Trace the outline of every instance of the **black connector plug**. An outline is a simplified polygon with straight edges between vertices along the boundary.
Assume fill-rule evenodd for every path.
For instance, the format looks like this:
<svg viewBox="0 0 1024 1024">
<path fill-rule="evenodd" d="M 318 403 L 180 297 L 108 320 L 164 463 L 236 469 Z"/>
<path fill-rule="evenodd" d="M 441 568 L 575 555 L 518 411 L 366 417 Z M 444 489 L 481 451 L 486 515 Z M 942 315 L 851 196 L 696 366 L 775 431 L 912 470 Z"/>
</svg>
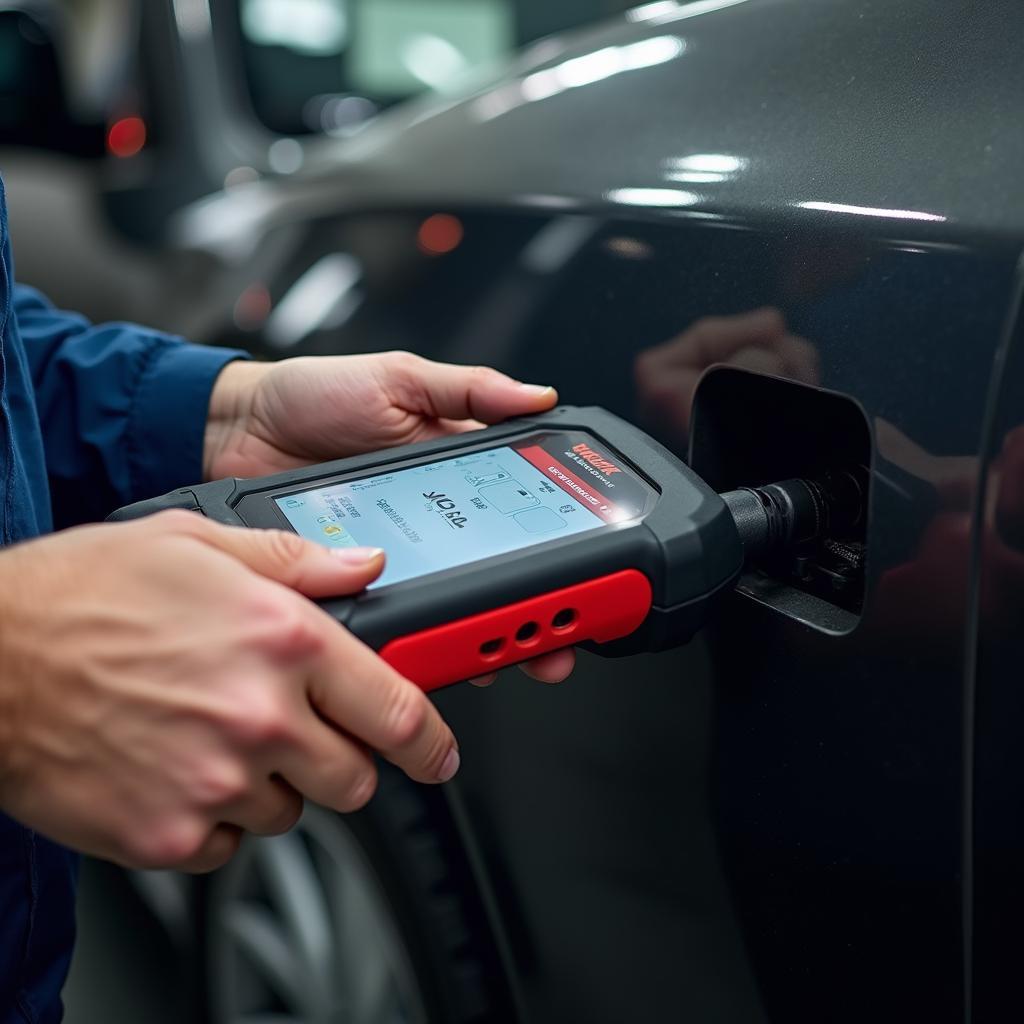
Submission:
<svg viewBox="0 0 1024 1024">
<path fill-rule="evenodd" d="M 860 469 L 845 469 L 827 473 L 811 479 L 795 478 L 758 487 L 743 488 L 725 492 L 721 496 L 735 519 L 748 561 L 790 553 L 861 529 L 866 513 L 867 486 L 865 472 Z"/>
</svg>

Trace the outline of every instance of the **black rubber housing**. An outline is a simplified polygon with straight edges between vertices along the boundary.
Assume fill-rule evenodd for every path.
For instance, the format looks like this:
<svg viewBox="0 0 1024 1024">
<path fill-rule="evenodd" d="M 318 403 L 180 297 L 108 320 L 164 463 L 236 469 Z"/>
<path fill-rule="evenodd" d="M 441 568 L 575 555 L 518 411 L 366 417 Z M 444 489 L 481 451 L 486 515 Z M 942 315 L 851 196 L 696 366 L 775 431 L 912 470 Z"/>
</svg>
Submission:
<svg viewBox="0 0 1024 1024">
<path fill-rule="evenodd" d="M 826 473 L 814 479 L 795 478 L 752 488 L 741 488 L 720 494 L 736 522 L 747 560 L 766 554 L 781 554 L 832 537 L 845 535 L 865 521 L 867 507 L 867 471 L 860 467 Z"/>
<path fill-rule="evenodd" d="M 547 542 L 343 598 L 321 601 L 321 606 L 376 650 L 392 639 L 627 568 L 639 569 L 650 579 L 654 602 L 645 623 L 629 637 L 592 647 L 598 654 L 616 656 L 664 649 L 686 642 L 704 624 L 715 601 L 731 590 L 743 567 L 744 551 L 735 522 L 723 500 L 682 462 L 643 432 L 599 407 L 565 407 L 540 416 L 516 419 L 475 432 L 359 456 L 253 480 L 226 479 L 179 490 L 164 496 L 124 507 L 108 517 L 112 521 L 134 519 L 169 508 L 189 508 L 223 524 L 289 528 L 270 497 L 288 488 L 299 489 L 320 481 L 338 482 L 386 469 L 395 470 L 493 446 L 541 430 L 581 430 L 593 436 L 656 489 L 658 496 L 653 507 L 640 519 Z"/>
</svg>

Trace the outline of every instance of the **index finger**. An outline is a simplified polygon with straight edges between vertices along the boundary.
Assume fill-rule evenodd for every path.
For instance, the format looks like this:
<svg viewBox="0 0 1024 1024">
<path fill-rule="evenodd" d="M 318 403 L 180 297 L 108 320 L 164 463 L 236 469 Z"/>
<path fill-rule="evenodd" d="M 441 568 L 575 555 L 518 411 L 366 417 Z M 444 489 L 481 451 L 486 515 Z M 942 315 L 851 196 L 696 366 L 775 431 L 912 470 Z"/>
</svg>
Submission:
<svg viewBox="0 0 1024 1024">
<path fill-rule="evenodd" d="M 426 783 L 447 782 L 459 768 L 458 746 L 450 729 L 421 690 L 390 667 L 374 652 L 346 630 L 328 630 L 324 648 L 314 664 L 307 683 L 309 698 L 322 717 L 341 730 L 354 736 L 376 750 L 415 780 Z"/>
</svg>

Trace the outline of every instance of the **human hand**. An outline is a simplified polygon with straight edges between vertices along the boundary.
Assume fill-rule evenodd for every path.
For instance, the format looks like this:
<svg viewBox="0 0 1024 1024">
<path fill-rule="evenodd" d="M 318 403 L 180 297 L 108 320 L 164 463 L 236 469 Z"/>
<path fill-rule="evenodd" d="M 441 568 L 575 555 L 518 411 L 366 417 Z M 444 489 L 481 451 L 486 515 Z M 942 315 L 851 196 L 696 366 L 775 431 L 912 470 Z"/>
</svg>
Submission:
<svg viewBox="0 0 1024 1024">
<path fill-rule="evenodd" d="M 251 477 L 474 429 L 520 415 L 545 412 L 555 405 L 558 395 L 552 387 L 520 383 L 491 368 L 437 363 L 404 351 L 384 354 L 293 358 L 274 363 L 235 362 L 227 365 L 218 378 L 211 398 L 204 454 L 204 472 L 207 480 L 228 476 Z"/>
<path fill-rule="evenodd" d="M 403 351 L 372 355 L 294 358 L 267 364 L 240 362 L 229 364 L 220 374 L 211 397 L 204 456 L 205 478 L 260 476 L 301 466 L 474 429 L 515 416 L 548 411 L 558 400 L 552 387 L 520 383 L 493 369 L 437 363 Z M 521 666 L 533 679 L 557 683 L 569 675 L 574 667 L 574 651 L 566 649 L 545 654 Z M 489 676 L 473 682 L 486 683 L 495 677 Z"/>
<path fill-rule="evenodd" d="M 421 782 L 444 782 L 458 770 L 458 748 L 452 734 L 421 690 L 403 678 L 307 598 L 359 591 L 381 573 L 383 556 L 373 549 L 328 550 L 289 533 L 223 527 L 187 512 L 169 512 L 136 522 L 76 529 L 0 551 L 0 808 L 24 824 L 69 846 L 128 865 L 209 870 L 230 858 L 243 831 L 272 835 L 292 827 L 301 812 L 301 793 L 337 811 L 352 811 L 370 800 L 377 774 L 367 748 L 373 748 Z"/>
</svg>

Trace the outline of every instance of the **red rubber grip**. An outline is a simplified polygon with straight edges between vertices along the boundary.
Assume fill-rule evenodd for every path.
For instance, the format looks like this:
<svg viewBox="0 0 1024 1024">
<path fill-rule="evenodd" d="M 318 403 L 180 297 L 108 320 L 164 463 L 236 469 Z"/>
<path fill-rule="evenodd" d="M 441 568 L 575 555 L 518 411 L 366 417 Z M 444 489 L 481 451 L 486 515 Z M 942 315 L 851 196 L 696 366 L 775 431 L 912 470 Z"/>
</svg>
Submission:
<svg viewBox="0 0 1024 1024">
<path fill-rule="evenodd" d="M 648 578 L 636 569 L 627 569 L 391 640 L 379 652 L 391 666 L 426 691 L 485 674 L 541 654 L 588 640 L 605 642 L 628 635 L 640 626 L 650 610 L 653 596 Z"/>
</svg>

